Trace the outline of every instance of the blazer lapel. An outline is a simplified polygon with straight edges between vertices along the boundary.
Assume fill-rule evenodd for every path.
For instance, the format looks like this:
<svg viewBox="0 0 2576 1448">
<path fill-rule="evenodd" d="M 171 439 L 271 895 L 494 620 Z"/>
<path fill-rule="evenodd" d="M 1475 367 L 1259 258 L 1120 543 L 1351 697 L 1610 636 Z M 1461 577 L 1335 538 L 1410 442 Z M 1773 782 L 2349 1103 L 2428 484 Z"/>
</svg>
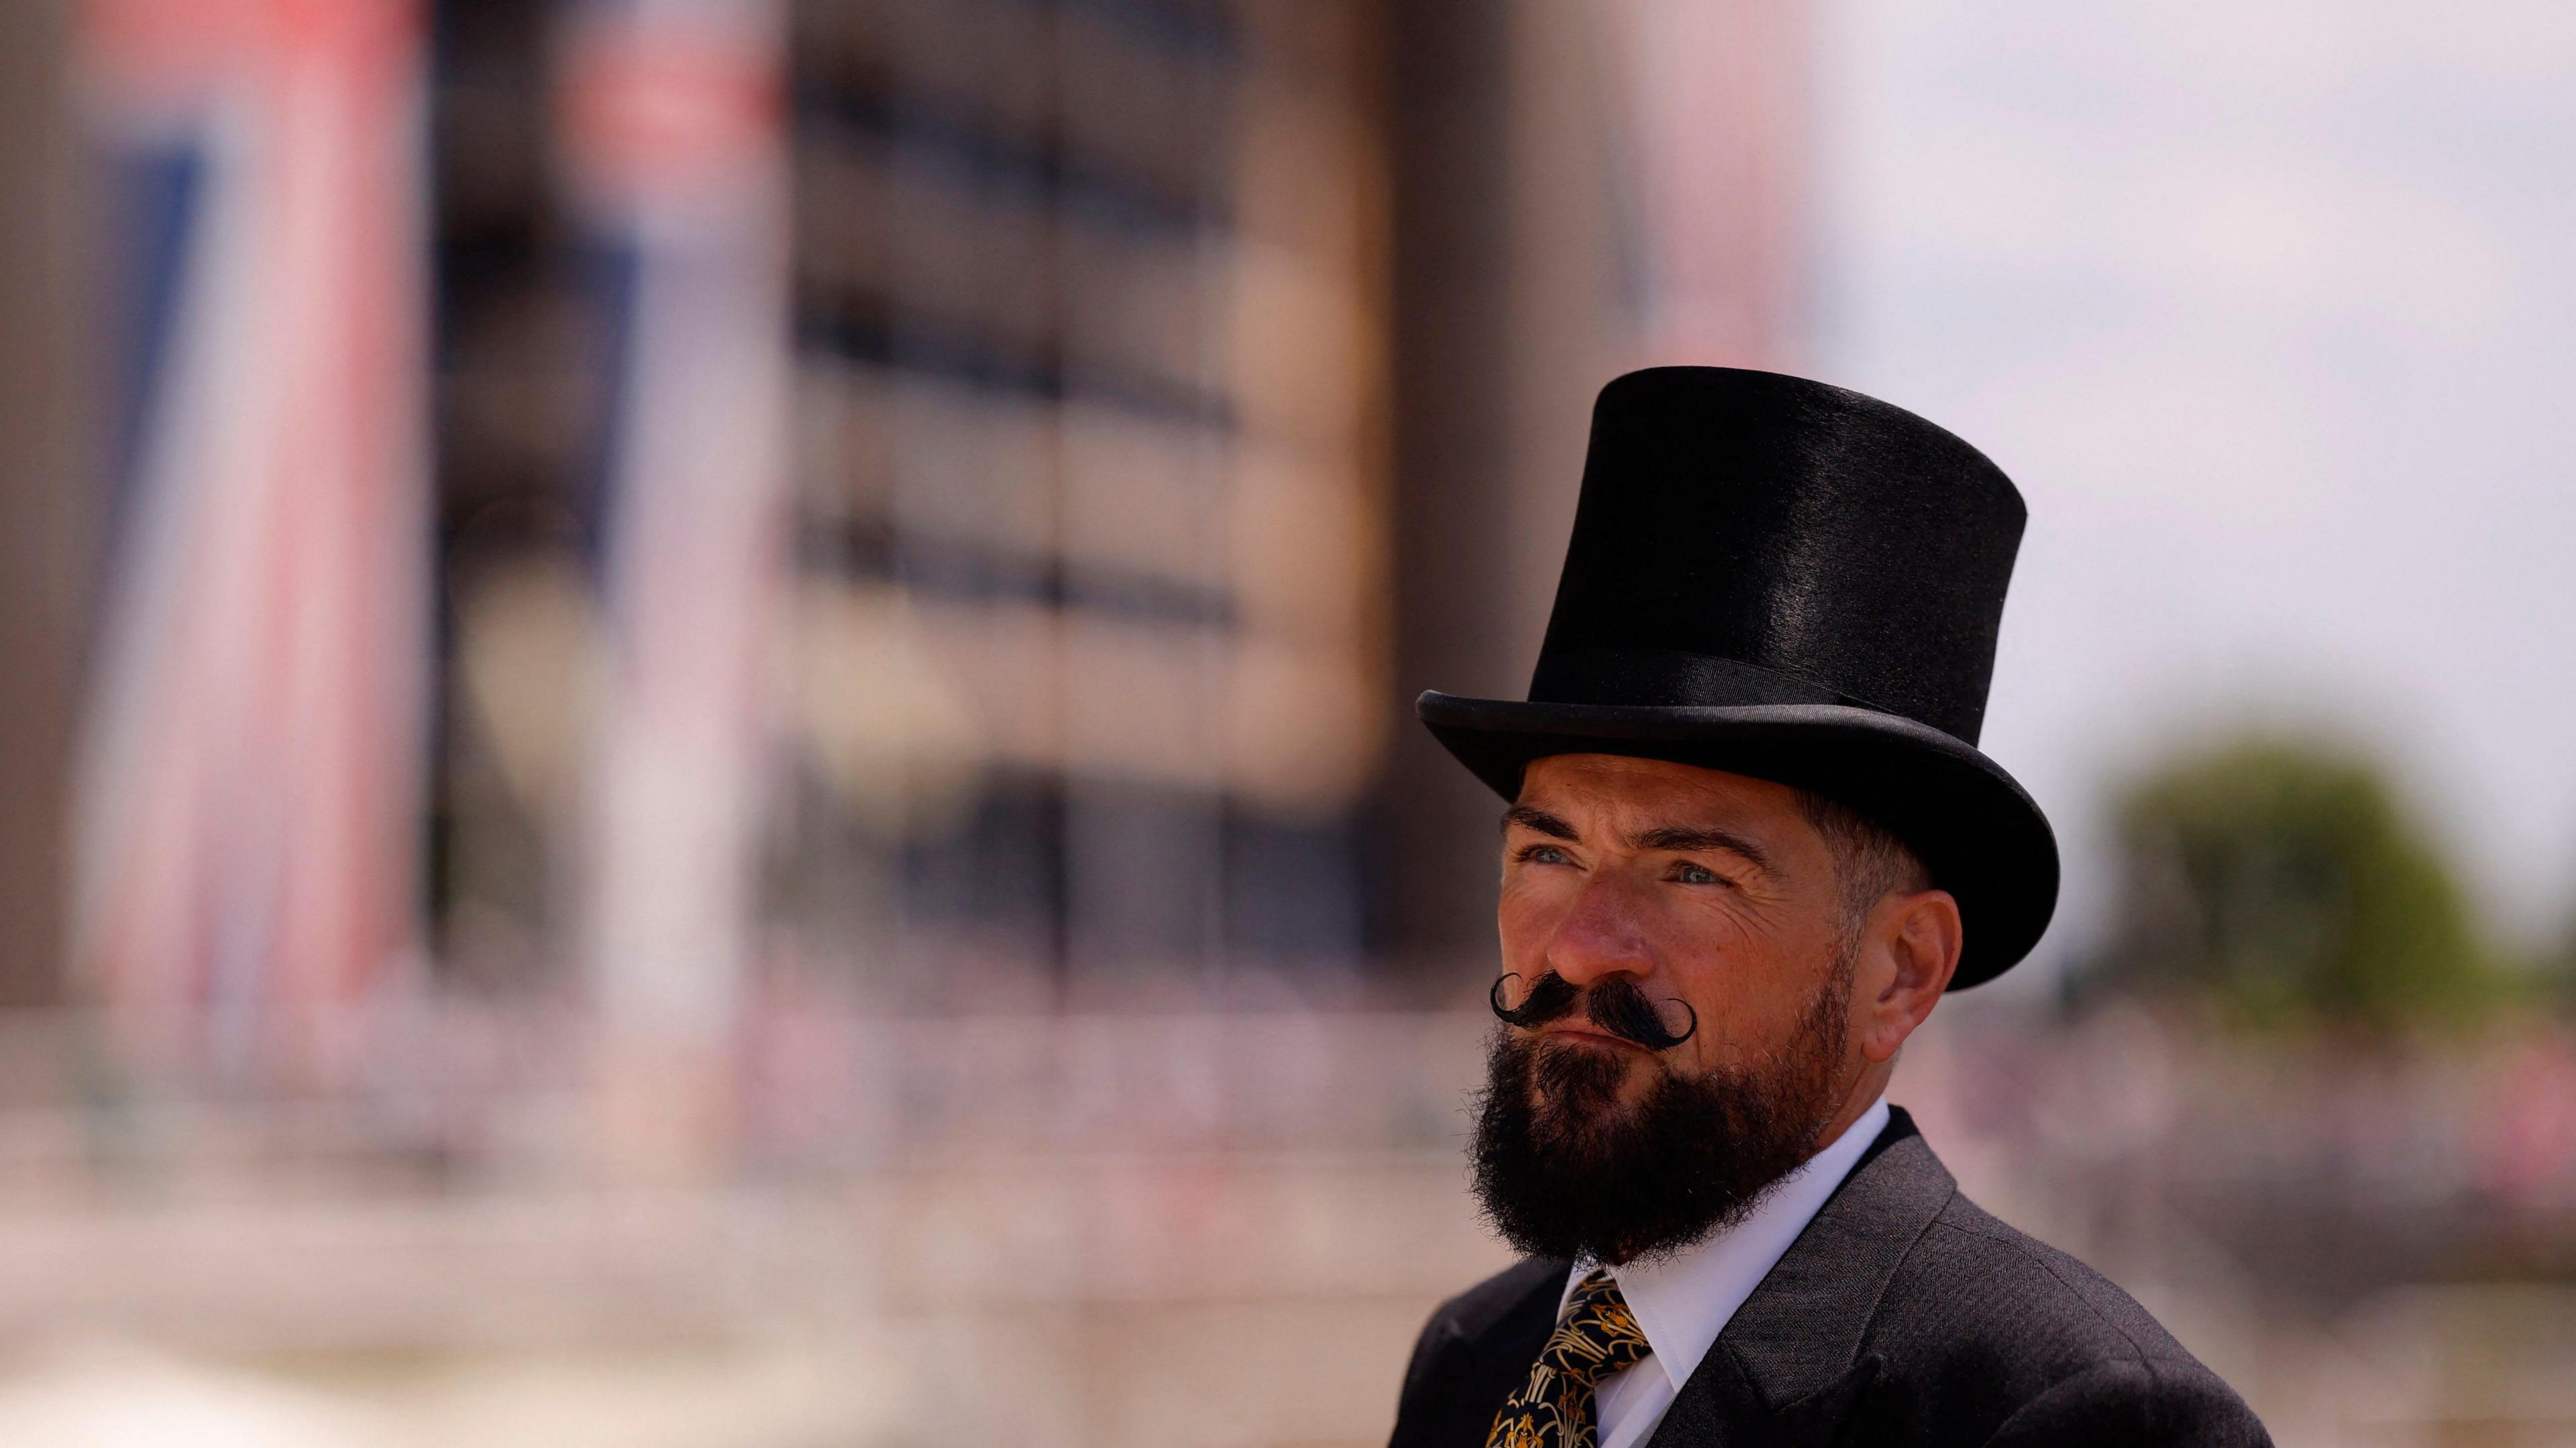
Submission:
<svg viewBox="0 0 2576 1448">
<path fill-rule="evenodd" d="M 1882 1134 L 1731 1320 L 1681 1390 L 1648 1443 L 1648 1448 L 1704 1448 L 1708 1445 L 1830 1443 L 1879 1372 L 1879 1361 L 1859 1351 L 1882 1291 L 1907 1252 L 1955 1193 L 1955 1182 L 1921 1138 L 1908 1114 L 1898 1107 Z"/>
</svg>

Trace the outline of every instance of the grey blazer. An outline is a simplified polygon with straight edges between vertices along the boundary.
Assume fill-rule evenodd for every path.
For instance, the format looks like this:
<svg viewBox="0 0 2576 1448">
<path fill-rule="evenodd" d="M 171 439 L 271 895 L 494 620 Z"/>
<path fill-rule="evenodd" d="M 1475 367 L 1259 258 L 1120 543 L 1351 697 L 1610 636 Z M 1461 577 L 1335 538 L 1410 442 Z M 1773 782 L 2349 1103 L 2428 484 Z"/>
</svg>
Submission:
<svg viewBox="0 0 2576 1448">
<path fill-rule="evenodd" d="M 1900 1108 L 1857 1166 L 1728 1324 L 1648 1440 L 1648 1448 L 1817 1445 L 2269 1445 L 2268 1435 L 2244 1402 L 2117 1287 L 2076 1260 L 2001 1223 L 1969 1202 Z M 1528 1371 L 1551 1328 L 1570 1264 L 1530 1258 L 1442 1305 L 1420 1335 L 1402 1391 L 1391 1448 L 1482 1448 L 1497 1409 Z"/>
</svg>

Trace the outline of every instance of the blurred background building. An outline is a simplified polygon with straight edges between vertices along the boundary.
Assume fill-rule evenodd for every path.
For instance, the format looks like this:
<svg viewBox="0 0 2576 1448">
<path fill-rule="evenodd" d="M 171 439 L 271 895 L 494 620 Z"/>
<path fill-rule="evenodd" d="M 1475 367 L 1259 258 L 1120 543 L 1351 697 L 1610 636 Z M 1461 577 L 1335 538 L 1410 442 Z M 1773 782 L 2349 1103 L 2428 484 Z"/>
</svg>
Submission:
<svg viewBox="0 0 2576 1448">
<path fill-rule="evenodd" d="M 2548 7 L 1911 7 L 1861 0 L 46 0 L 0 14 L 0 1072 L 0 1435 L 14 1442 L 1323 1444 L 1381 1441 L 1414 1326 L 1502 1255 L 1476 1224 L 1458 1159 L 1490 955 L 1493 801 L 1410 722 L 1416 691 L 1519 692 L 1546 616 L 1599 382 L 1670 360 L 1806 370 L 1910 405 L 1986 447 L 2033 501 L 1987 740 L 2067 837 L 2068 903 L 2039 958 L 1935 1017 L 1897 1090 L 1981 1200 L 2111 1271 L 2298 1443 L 2576 1442 L 2576 1038 L 2567 1025 L 2576 849 L 2564 426 L 2576 30 Z"/>
</svg>

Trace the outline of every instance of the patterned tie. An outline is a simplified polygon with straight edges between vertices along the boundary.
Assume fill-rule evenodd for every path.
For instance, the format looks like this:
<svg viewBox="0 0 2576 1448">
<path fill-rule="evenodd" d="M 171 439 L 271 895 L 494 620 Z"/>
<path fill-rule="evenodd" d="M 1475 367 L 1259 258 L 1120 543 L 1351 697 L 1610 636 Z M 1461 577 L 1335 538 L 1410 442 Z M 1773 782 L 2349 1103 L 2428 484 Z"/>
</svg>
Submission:
<svg viewBox="0 0 2576 1448">
<path fill-rule="evenodd" d="M 1578 1284 L 1524 1384 L 1504 1403 L 1489 1434 L 1486 1448 L 1596 1448 L 1595 1384 L 1601 1379 L 1646 1357 L 1652 1350 L 1607 1270 L 1594 1270 Z"/>
</svg>

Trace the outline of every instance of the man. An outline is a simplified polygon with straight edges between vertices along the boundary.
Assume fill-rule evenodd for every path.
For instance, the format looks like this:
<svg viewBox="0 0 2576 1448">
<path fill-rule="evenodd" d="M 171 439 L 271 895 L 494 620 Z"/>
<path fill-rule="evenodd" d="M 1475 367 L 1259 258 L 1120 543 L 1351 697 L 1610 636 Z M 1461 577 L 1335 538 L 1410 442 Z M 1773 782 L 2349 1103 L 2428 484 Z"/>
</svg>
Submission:
<svg viewBox="0 0 2576 1448">
<path fill-rule="evenodd" d="M 1900 1048 L 1947 991 L 1990 980 L 2028 953 L 2052 914 L 2059 875 L 2053 833 L 2028 794 L 1976 747 L 2006 586 L 2026 515 L 2011 482 L 1964 441 L 1895 407 L 1815 382 L 1749 371 L 1667 367 L 1618 378 L 1600 394 L 1569 554 L 1527 702 L 1422 695 L 1418 712 L 1447 748 L 1506 799 L 1495 1036 L 1472 1160 L 1487 1217 L 1528 1259 L 1443 1305 L 1420 1336 L 1402 1393 L 1392 1448 L 1682 1448 L 1719 1444 L 2268 1444 L 2243 1402 L 2113 1284 L 1969 1204 L 1904 1112 L 1882 1099 Z"/>
</svg>

